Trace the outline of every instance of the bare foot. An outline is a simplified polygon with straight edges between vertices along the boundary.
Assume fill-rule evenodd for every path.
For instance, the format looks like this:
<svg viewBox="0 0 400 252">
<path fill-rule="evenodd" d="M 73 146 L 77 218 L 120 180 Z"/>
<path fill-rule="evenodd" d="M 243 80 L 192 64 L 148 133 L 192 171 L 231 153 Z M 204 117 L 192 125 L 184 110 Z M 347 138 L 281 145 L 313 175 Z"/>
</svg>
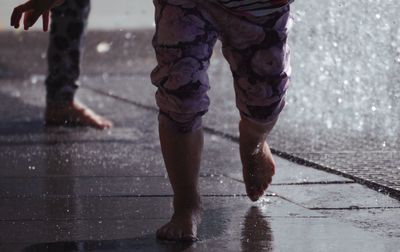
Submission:
<svg viewBox="0 0 400 252">
<path fill-rule="evenodd" d="M 200 205 L 186 209 L 181 212 L 175 205 L 175 212 L 172 217 L 170 221 L 160 228 L 157 231 L 156 235 L 159 240 L 175 241 L 179 241 L 192 242 L 198 241 L 197 234 L 197 228 L 201 221 L 202 209 Z"/>
<path fill-rule="evenodd" d="M 53 126 L 85 126 L 101 129 L 112 128 L 112 123 L 108 120 L 102 117 L 84 105 L 79 102 L 75 101 L 60 105 L 52 105 L 46 107 L 45 115 L 45 119 L 46 125 Z"/>
<path fill-rule="evenodd" d="M 272 181 L 272 178 L 275 173 L 275 163 L 268 145 L 264 140 L 264 142 L 252 150 L 245 147 L 241 145 L 240 151 L 243 167 L 243 176 L 246 187 L 246 191 L 249 198 L 253 201 L 257 201 L 264 193 L 267 188 Z"/>
</svg>

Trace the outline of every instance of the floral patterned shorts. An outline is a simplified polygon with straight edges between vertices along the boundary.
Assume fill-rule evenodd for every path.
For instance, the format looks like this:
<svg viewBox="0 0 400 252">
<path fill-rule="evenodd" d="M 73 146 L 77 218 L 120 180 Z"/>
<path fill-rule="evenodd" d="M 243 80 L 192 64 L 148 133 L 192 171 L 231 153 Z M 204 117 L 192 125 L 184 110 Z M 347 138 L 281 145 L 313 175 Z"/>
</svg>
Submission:
<svg viewBox="0 0 400 252">
<path fill-rule="evenodd" d="M 247 16 L 240 13 L 233 12 L 209 0 L 154 0 L 156 28 L 153 43 L 158 64 L 151 74 L 152 83 L 157 87 L 156 99 L 160 112 L 160 117 L 166 118 L 179 132 L 188 132 L 193 131 L 201 127 L 201 116 L 206 113 L 210 102 L 207 93 L 209 89 L 209 81 L 207 73 L 214 46 L 218 38 L 222 43 L 222 52 L 229 64 L 233 75 L 236 98 L 236 103 L 241 115 L 260 122 L 268 122 L 276 119 L 283 108 L 285 103 L 284 97 L 289 84 L 290 74 L 289 49 L 287 42 L 287 38 L 292 22 L 289 5 L 283 10 L 264 17 Z"/>
</svg>

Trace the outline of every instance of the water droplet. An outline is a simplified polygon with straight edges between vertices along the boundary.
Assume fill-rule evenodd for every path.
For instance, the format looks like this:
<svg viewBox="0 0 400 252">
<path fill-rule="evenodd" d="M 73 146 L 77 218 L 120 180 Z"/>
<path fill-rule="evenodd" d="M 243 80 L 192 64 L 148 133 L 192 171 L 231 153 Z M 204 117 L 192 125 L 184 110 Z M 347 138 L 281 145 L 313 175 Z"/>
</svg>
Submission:
<svg viewBox="0 0 400 252">
<path fill-rule="evenodd" d="M 132 33 L 130 32 L 125 33 L 125 37 L 124 35 L 125 39 L 130 39 L 132 37 Z"/>
<path fill-rule="evenodd" d="M 98 53 L 102 54 L 107 53 L 110 49 L 111 47 L 111 43 L 105 42 L 101 42 L 97 45 L 96 49 Z"/>
<path fill-rule="evenodd" d="M 333 124 L 331 120 L 329 119 L 327 119 L 326 122 L 325 122 L 328 129 L 331 129 L 333 125 L 331 124 Z"/>
<path fill-rule="evenodd" d="M 36 84 L 38 81 L 38 79 L 36 75 L 32 75 L 34 76 L 31 76 L 30 80 L 32 84 Z"/>
<path fill-rule="evenodd" d="M 21 94 L 18 90 L 14 90 L 16 91 L 13 91 L 11 95 L 12 95 L 12 97 L 18 98 L 22 95 Z"/>
</svg>

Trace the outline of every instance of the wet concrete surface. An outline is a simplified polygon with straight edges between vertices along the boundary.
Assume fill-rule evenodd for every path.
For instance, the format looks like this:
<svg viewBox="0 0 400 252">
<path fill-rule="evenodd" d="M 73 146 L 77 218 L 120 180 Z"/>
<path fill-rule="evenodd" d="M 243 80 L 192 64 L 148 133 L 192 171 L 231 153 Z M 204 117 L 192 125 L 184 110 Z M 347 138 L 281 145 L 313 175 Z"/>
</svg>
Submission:
<svg viewBox="0 0 400 252">
<path fill-rule="evenodd" d="M 252 203 L 244 195 L 236 138 L 238 114 L 234 107 L 233 91 L 228 66 L 223 60 L 218 45 L 214 54 L 210 71 L 212 86 L 210 94 L 212 105 L 205 121 L 207 128 L 201 183 L 205 206 L 205 216 L 199 234 L 201 241 L 195 244 L 166 244 L 155 242 L 155 230 L 167 221 L 171 213 L 171 190 L 165 173 L 158 143 L 154 87 L 149 83 L 148 76 L 155 63 L 150 42 L 152 30 L 122 30 L 118 31 L 91 31 L 88 36 L 79 98 L 95 110 L 113 120 L 115 128 L 109 131 L 99 131 L 87 129 L 45 128 L 42 122 L 44 99 L 43 81 L 46 67 L 45 63 L 47 36 L 41 33 L 0 32 L 0 251 L 303 251 L 398 251 L 400 232 L 400 205 L 398 201 L 358 184 L 354 180 L 299 165 L 277 157 L 278 173 L 266 196 L 258 203 Z M 354 9 L 331 2 L 320 13 L 311 11 L 322 7 L 319 1 L 308 1 L 308 6 L 296 3 L 297 28 L 292 35 L 294 75 L 292 89 L 288 96 L 289 104 L 270 140 L 273 148 L 361 180 L 370 181 L 398 190 L 398 138 L 393 134 L 398 127 L 395 100 L 397 92 L 393 87 L 383 101 L 364 99 L 372 96 L 370 91 L 359 86 L 373 86 L 378 98 L 384 90 L 376 87 L 376 78 L 361 79 L 369 69 L 389 73 L 380 81 L 386 83 L 396 80 L 397 65 L 392 65 L 387 69 L 378 61 L 368 61 L 368 68 L 358 68 L 356 77 L 352 67 L 361 66 L 366 53 L 374 51 L 372 45 L 382 45 L 374 58 L 382 58 L 397 47 L 397 43 L 386 45 L 381 42 L 387 37 L 371 37 L 368 31 L 359 34 L 369 45 L 363 45 L 366 50 L 353 66 L 345 63 L 342 71 L 337 59 L 347 63 L 359 51 L 345 45 L 357 45 L 352 37 L 345 35 L 355 31 L 353 26 L 337 30 L 336 26 L 344 28 L 344 23 L 337 24 L 338 20 L 353 20 Z M 393 1 L 387 1 L 370 15 L 383 24 L 395 14 L 397 7 L 386 13 L 377 12 Z M 96 49 L 100 43 L 108 43 L 111 50 L 100 54 Z M 371 19 L 356 14 L 355 18 L 371 27 Z M 390 113 L 378 113 L 392 101 Z M 358 128 L 359 124 L 349 124 L 350 118 L 363 123 L 364 127 Z M 322 41 L 318 50 L 314 50 L 314 40 Z M 336 94 L 323 100 L 328 89 Z M 360 98 L 352 108 L 352 95 Z M 312 107 L 311 100 L 319 101 L 320 106 Z M 334 46 L 338 37 L 344 42 L 339 46 Z M 313 59 L 306 65 L 301 62 L 304 58 Z M 321 89 L 315 89 L 316 83 L 325 83 Z M 351 94 L 349 82 L 357 86 Z M 313 22 L 328 17 L 328 22 Z M 320 47 L 333 49 L 326 52 Z M 369 111 L 372 105 L 376 111 Z"/>
<path fill-rule="evenodd" d="M 261 202 L 253 203 L 245 197 L 240 168 L 237 143 L 233 139 L 206 132 L 206 146 L 201 179 L 201 188 L 204 198 L 205 216 L 199 232 L 200 242 L 192 245 L 156 242 L 154 230 L 167 221 L 172 211 L 170 186 L 165 174 L 157 140 L 156 113 L 153 109 L 141 106 L 86 88 L 80 89 L 79 98 L 97 111 L 113 120 L 116 128 L 106 131 L 77 128 L 45 128 L 42 123 L 44 89 L 39 80 L 33 83 L 30 79 L 18 78 L 2 78 L 1 82 L 2 114 L 0 130 L 0 251 L 294 251 L 355 251 L 349 248 L 362 249 L 366 251 L 395 251 L 399 245 L 400 230 L 388 218 L 395 218 L 400 212 L 399 202 L 342 177 L 295 164 L 276 156 L 279 169 L 273 184 Z M 95 83 L 98 76 L 86 76 L 86 83 Z"/>
<path fill-rule="evenodd" d="M 189 251 L 293 251 L 293 247 L 298 251 L 335 251 L 346 248 L 356 248 L 365 251 L 394 251 L 397 239 L 378 237 L 372 232 L 367 232 L 363 230 L 327 217 L 315 211 L 308 210 L 277 197 L 269 197 L 256 204 L 249 204 L 248 200 L 241 197 L 225 198 L 206 197 L 204 221 L 200 227 L 199 234 L 201 241 L 194 245 L 185 245 Z M 2 221 L 3 227 L 7 228 L 8 232 L 2 236 L 9 241 L 2 248 L 25 248 L 25 251 L 75 251 L 66 249 L 76 246 L 83 246 L 86 250 L 137 251 L 183 251 L 182 244 L 164 244 L 155 242 L 154 231 L 157 227 L 167 220 L 171 210 L 171 198 L 160 198 L 155 197 L 138 199 L 124 198 L 119 200 L 106 198 L 97 199 L 99 204 L 88 204 L 87 199 L 71 199 L 51 204 L 46 203 L 40 206 L 45 214 L 44 220 L 40 218 L 18 221 L 14 220 Z"/>
</svg>

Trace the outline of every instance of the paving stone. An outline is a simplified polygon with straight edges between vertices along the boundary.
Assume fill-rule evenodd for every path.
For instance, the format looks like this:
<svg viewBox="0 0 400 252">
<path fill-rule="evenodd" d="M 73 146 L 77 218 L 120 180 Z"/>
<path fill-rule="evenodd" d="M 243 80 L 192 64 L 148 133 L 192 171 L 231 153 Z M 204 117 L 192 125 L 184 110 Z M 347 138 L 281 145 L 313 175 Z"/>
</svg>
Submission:
<svg viewBox="0 0 400 252">
<path fill-rule="evenodd" d="M 380 207 L 400 207 L 400 202 L 398 201 L 359 184 L 340 184 L 342 185 L 332 184 L 323 185 L 317 184 L 319 185 L 304 185 L 300 186 L 290 185 L 272 185 L 270 191 L 286 199 L 308 208 L 357 208 Z"/>
<path fill-rule="evenodd" d="M 344 221 L 362 229 L 368 231 L 372 233 L 378 234 L 383 237 L 391 237 L 399 239 L 400 237 L 400 232 L 398 228 L 400 225 L 400 209 L 396 208 L 395 209 L 387 208 L 380 208 L 378 209 L 370 209 L 348 210 L 331 210 L 319 211 L 324 215 L 338 219 Z"/>
</svg>

